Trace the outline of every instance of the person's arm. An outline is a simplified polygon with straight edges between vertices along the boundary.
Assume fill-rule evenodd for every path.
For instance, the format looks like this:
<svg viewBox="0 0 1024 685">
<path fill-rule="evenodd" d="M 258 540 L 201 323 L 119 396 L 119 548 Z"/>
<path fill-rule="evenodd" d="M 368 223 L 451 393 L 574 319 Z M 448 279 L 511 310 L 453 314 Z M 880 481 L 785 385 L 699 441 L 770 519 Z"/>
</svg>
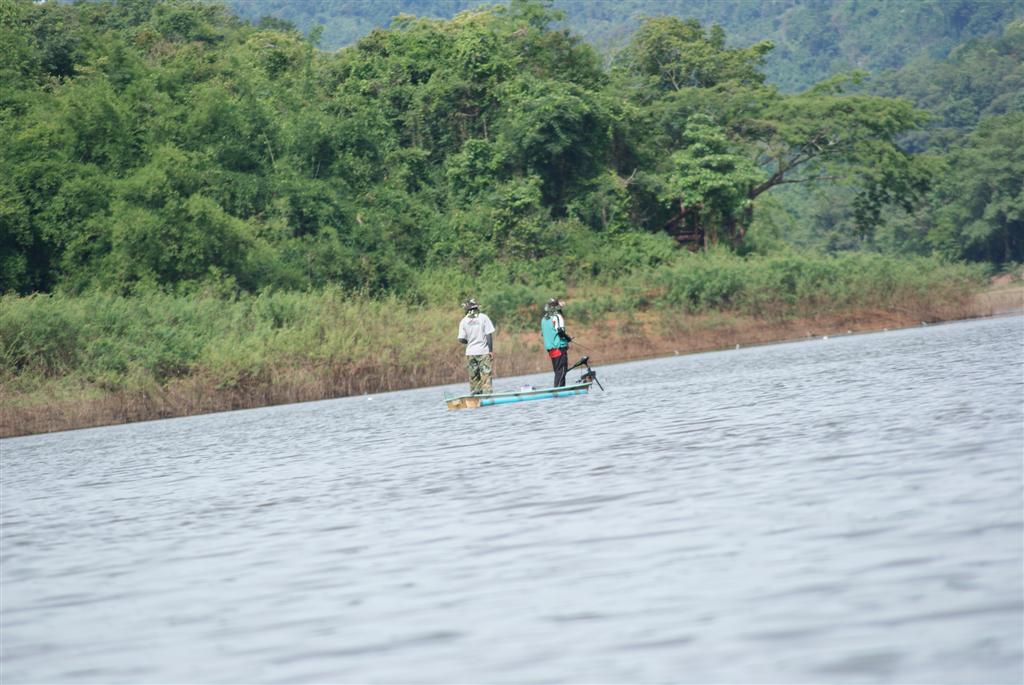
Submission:
<svg viewBox="0 0 1024 685">
<path fill-rule="evenodd" d="M 564 319 L 560 314 L 557 319 L 557 323 L 556 332 L 559 337 L 567 342 L 571 342 L 572 338 L 566 333 L 564 326 L 565 324 Z"/>
<path fill-rule="evenodd" d="M 486 339 L 488 348 L 488 354 L 493 358 L 494 354 L 493 343 L 493 333 L 496 331 L 492 323 L 488 317 L 485 322 Z"/>
<path fill-rule="evenodd" d="M 460 323 L 458 336 L 458 342 L 464 345 L 468 344 L 467 333 L 464 324 Z"/>
</svg>

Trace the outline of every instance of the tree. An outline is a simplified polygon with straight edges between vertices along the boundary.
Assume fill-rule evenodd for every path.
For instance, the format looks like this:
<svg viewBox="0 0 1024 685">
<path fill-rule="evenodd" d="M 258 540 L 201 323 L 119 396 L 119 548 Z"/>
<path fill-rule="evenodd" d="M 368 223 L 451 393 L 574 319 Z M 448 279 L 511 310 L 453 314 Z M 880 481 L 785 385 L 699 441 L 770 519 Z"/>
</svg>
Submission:
<svg viewBox="0 0 1024 685">
<path fill-rule="evenodd" d="M 675 219 L 677 236 L 695 237 L 705 248 L 718 242 L 720 229 L 731 242 L 738 243 L 744 237 L 745 227 L 737 224 L 736 218 L 745 212 L 750 202 L 749 190 L 760 178 L 757 167 L 742 154 L 737 153 L 723 131 L 705 115 L 693 115 L 688 121 L 684 131 L 682 147 L 671 155 L 668 175 L 664 178 L 660 199 L 668 205 L 678 207 L 679 214 Z M 680 233 L 682 227 L 688 230 Z"/>
<path fill-rule="evenodd" d="M 946 257 L 1001 263 L 1024 261 L 1024 112 L 983 119 L 977 132 L 970 136 L 963 147 L 951 153 L 948 161 L 951 172 L 940 185 L 935 196 L 935 205 L 939 207 L 934 226 L 928 236 L 929 242 Z"/>
<path fill-rule="evenodd" d="M 542 179 L 543 203 L 560 214 L 581 182 L 598 175 L 609 145 L 606 118 L 597 100 L 583 88 L 551 80 L 523 77 L 511 82 L 503 96 L 506 106 L 499 124 L 499 143 L 517 175 L 534 175 Z"/>
<path fill-rule="evenodd" d="M 747 131 L 756 155 L 755 160 L 766 176 L 748 190 L 748 198 L 752 200 L 775 187 L 786 184 L 808 184 L 839 181 L 858 190 L 855 202 L 857 229 L 868 234 L 877 223 L 885 206 L 895 204 L 909 211 L 928 188 L 928 169 L 900 147 L 899 136 L 920 125 L 926 117 L 905 101 L 871 96 L 842 94 L 843 77 L 838 77 L 797 96 L 767 95 L 762 114 L 752 113 L 741 120 L 740 129 Z"/>
<path fill-rule="evenodd" d="M 201 157 L 166 145 L 156 151 L 151 162 L 118 184 L 108 214 L 98 221 L 97 239 L 109 246 L 109 251 L 95 255 L 89 267 L 98 271 L 96 281 L 117 289 L 126 289 L 138 282 L 166 285 L 199 280 L 219 272 L 238 277 L 245 262 L 247 248 L 251 238 L 249 229 L 243 221 L 226 213 L 217 203 L 203 194 L 203 163 Z"/>
<path fill-rule="evenodd" d="M 619 82 L 629 89 L 649 132 L 637 164 L 656 173 L 638 179 L 635 189 L 637 202 L 666 201 L 665 189 L 652 188 L 650 179 L 675 177 L 675 185 L 696 193 L 701 185 L 689 170 L 701 168 L 706 175 L 716 163 L 723 165 L 706 182 L 720 191 L 713 211 L 699 215 L 683 201 L 670 216 L 664 210 L 643 212 L 653 226 L 714 243 L 718 235 L 739 246 L 751 222 L 757 198 L 774 188 L 789 184 L 816 184 L 839 181 L 857 187 L 857 228 L 868 233 L 888 203 L 908 207 L 927 189 L 927 174 L 898 145 L 899 136 L 919 125 L 924 117 L 905 101 L 843 93 L 846 85 L 860 76 L 836 77 L 798 95 L 786 95 L 764 85 L 760 66 L 771 45 L 764 43 L 744 49 L 727 49 L 720 31 L 713 29 L 706 34 L 697 22 L 663 18 L 646 21 L 619 60 Z M 710 144 L 710 125 L 718 127 L 730 142 L 729 156 L 746 154 L 748 163 L 726 162 L 721 140 L 688 154 L 684 150 L 695 143 L 687 128 L 700 115 L 704 133 L 698 137 Z M 744 185 L 742 201 L 728 199 Z M 717 162 L 699 160 L 707 154 L 717 155 Z"/>
<path fill-rule="evenodd" d="M 765 77 L 761 70 L 765 56 L 774 46 L 766 40 L 746 48 L 726 48 L 724 31 L 717 25 L 706 31 L 696 19 L 682 20 L 675 17 L 658 17 L 646 20 L 633 36 L 630 43 L 615 59 L 616 67 L 632 78 L 641 90 L 656 93 L 695 88 L 711 88 L 727 82 L 744 87 L 763 85 Z"/>
</svg>

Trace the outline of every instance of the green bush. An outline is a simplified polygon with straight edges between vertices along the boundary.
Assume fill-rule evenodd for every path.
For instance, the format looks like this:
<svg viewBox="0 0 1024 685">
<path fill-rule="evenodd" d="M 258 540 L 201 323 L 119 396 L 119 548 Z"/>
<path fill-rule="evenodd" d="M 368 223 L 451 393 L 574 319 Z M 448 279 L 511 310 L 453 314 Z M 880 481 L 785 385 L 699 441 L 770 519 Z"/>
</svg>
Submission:
<svg viewBox="0 0 1024 685">
<path fill-rule="evenodd" d="M 794 254 L 741 258 L 719 253 L 693 255 L 657 272 L 654 279 L 663 289 L 663 294 L 655 300 L 659 306 L 695 313 L 715 310 L 734 311 L 767 318 L 814 314 L 850 307 L 897 307 L 908 302 L 933 302 L 949 298 L 957 292 L 968 293 L 983 281 L 984 267 L 946 263 L 934 258 L 897 258 L 867 253 L 848 253 L 837 257 Z"/>
</svg>

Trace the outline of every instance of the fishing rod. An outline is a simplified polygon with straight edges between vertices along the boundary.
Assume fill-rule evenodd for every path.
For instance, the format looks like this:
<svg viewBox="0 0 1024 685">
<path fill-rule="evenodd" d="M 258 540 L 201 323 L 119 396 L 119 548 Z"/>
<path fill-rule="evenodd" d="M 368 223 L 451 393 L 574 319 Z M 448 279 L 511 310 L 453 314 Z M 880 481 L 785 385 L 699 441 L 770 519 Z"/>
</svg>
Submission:
<svg viewBox="0 0 1024 685">
<path fill-rule="evenodd" d="M 569 372 L 583 365 L 587 370 L 580 376 L 580 382 L 595 382 L 601 390 L 604 391 L 604 389 L 597 377 L 596 371 L 591 368 L 589 364 L 589 356 L 583 356 L 571 367 L 566 371 Z"/>
</svg>

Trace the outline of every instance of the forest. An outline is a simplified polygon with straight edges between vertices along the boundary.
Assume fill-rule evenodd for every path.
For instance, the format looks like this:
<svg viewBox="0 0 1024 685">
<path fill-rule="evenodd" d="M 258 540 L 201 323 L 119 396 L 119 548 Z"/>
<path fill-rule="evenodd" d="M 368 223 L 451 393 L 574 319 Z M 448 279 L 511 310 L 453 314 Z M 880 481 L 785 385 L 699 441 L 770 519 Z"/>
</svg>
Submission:
<svg viewBox="0 0 1024 685">
<path fill-rule="evenodd" d="M 730 46 L 742 46 L 769 39 L 775 47 L 766 57 L 764 70 L 768 81 L 786 91 L 799 91 L 839 72 L 861 69 L 875 73 L 900 68 L 920 61 L 943 60 L 961 44 L 1000 33 L 1003 27 L 1024 14 L 1019 2 L 1012 0 L 917 0 L 912 3 L 899 0 L 768 0 L 757 2 L 738 0 L 556 0 L 550 6 L 565 16 L 552 26 L 568 29 L 599 50 L 606 59 L 624 47 L 644 19 L 663 15 L 694 19 L 705 25 L 722 25 Z M 354 43 L 374 29 L 389 27 L 392 18 L 403 14 L 449 19 L 461 12 L 493 4 L 485 0 L 345 0 L 227 0 L 232 9 L 255 24 L 263 18 L 287 21 L 306 34 L 316 26 L 322 27 L 321 47 L 332 51 Z"/>
<path fill-rule="evenodd" d="M 922 51 L 896 68 L 835 72 L 796 90 L 792 76 L 770 81 L 766 68 L 777 48 L 769 39 L 735 41 L 720 25 L 671 15 L 648 16 L 604 53 L 570 28 L 572 3 L 525 0 L 468 9 L 448 19 L 403 15 L 338 50 L 323 49 L 323 25 L 302 32 L 288 17 L 239 17 L 228 5 L 192 0 L 113 0 L 67 3 L 0 0 L 0 293 L 0 350 L 5 398 L 33 392 L 54 379 L 94 391 L 154 387 L 197 374 L 231 355 L 226 339 L 184 341 L 185 324 L 116 352 L 125 331 L 168 311 L 184 323 L 211 300 L 271 324 L 260 340 L 303 320 L 310 302 L 345 300 L 409 312 L 456 308 L 460 299 L 474 294 L 511 328 L 531 326 L 537 304 L 553 293 L 575 292 L 582 319 L 651 308 L 679 312 L 733 311 L 778 318 L 843 306 L 891 306 L 893 293 L 969 292 L 989 274 L 1024 262 L 1024 22 L 1008 3 L 963 3 L 957 31 L 977 34 L 942 56 Z M 219 388 L 262 377 L 274 359 L 245 357 L 214 382 Z M 319 354 L 353 362 L 354 354 L 308 332 Z M 306 354 L 275 347 L 277 358 Z M 274 314 L 273 300 L 293 303 Z"/>
<path fill-rule="evenodd" d="M 328 54 L 282 22 L 245 23 L 217 4 L 144 0 L 59 5 L 7 0 L 3 12 L 3 112 L 1 289 L 23 293 L 99 287 L 127 293 L 140 286 L 183 287 L 213 281 L 251 292 L 266 288 L 302 289 L 331 283 L 371 293 L 415 291 L 415 271 L 526 261 L 510 270 L 564 275 L 657 258 L 660 236 L 742 251 L 756 249 L 759 214 L 769 214 L 765 240 L 800 240 L 777 201 L 766 213 L 760 207 L 787 185 L 826 195 L 823 203 L 790 192 L 790 208 L 845 234 L 833 241 L 844 247 L 878 246 L 882 227 L 885 251 L 1001 263 L 1022 260 L 1020 203 L 1024 24 L 1012 21 L 999 36 L 964 45 L 951 61 L 878 76 L 871 95 L 861 74 L 837 75 L 800 93 L 784 94 L 764 81 L 769 41 L 731 49 L 722 29 L 672 17 L 647 19 L 606 69 L 599 53 L 568 31 L 550 28 L 562 16 L 543 2 L 517 2 L 442 20 L 405 18 L 343 50 Z"/>
</svg>

